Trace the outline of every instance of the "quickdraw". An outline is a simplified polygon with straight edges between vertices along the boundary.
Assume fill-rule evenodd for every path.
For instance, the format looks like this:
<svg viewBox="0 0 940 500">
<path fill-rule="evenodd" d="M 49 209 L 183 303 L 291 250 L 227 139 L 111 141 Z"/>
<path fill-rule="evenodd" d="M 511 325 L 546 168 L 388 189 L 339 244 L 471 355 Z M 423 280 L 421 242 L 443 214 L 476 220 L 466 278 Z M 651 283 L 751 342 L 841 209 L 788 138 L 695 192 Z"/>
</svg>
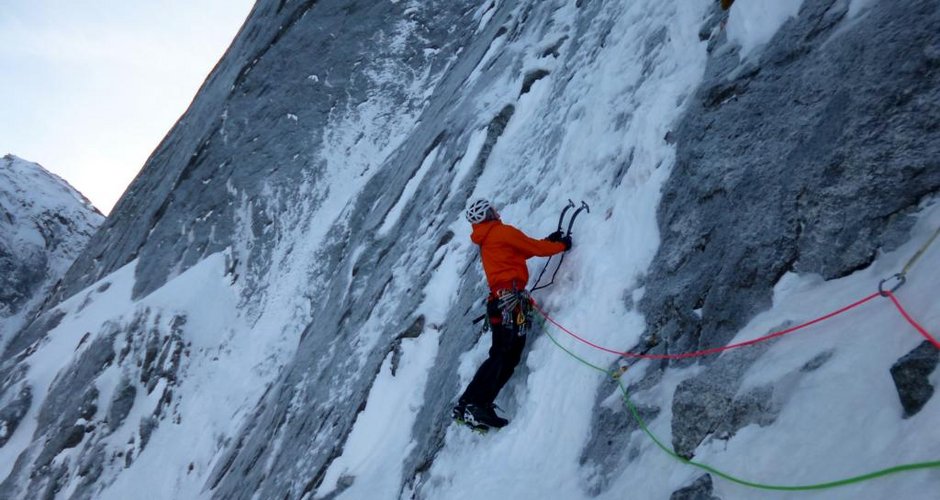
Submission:
<svg viewBox="0 0 940 500">
<path fill-rule="evenodd" d="M 901 271 L 891 276 L 880 281 L 878 286 L 879 294 L 883 297 L 889 297 L 889 295 L 894 293 L 902 286 L 906 283 L 906 275 L 915 264 L 940 235 L 940 226 L 933 234 L 912 256 L 903 267 Z M 897 283 L 889 290 L 885 290 L 885 284 L 892 280 L 897 280 Z"/>
<path fill-rule="evenodd" d="M 528 329 L 531 322 L 530 317 L 532 309 L 532 300 L 528 293 L 524 290 L 503 290 L 497 293 L 497 299 L 499 302 L 499 308 L 502 313 L 502 320 L 504 324 L 509 324 L 515 326 L 519 335 L 524 335 Z"/>
</svg>

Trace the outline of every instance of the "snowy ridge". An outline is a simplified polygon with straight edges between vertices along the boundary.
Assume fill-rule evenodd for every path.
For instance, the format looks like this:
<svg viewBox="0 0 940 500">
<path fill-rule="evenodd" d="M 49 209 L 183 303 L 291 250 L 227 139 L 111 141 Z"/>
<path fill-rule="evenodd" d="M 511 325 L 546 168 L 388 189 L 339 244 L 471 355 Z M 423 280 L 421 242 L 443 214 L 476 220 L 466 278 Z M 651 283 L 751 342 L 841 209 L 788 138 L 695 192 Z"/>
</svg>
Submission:
<svg viewBox="0 0 940 500">
<path fill-rule="evenodd" d="M 12 155 L 7 155 L 0 159 L 0 255 L 3 272 L 0 284 L 4 294 L 0 298 L 0 350 L 29 318 L 72 263 L 91 235 L 104 218 L 90 202 L 66 182 L 38 165 Z"/>
<path fill-rule="evenodd" d="M 494 200 L 504 220 L 539 238 L 551 232 L 568 198 L 591 203 L 574 228 L 574 244 L 554 285 L 535 296 L 554 319 L 601 346 L 670 355 L 750 339 L 820 316 L 874 292 L 879 280 L 896 272 L 940 225 L 940 174 L 929 166 L 940 147 L 928 132 L 940 110 L 939 8 L 919 2 L 790 0 L 768 15 L 757 0 L 737 0 L 729 15 L 712 2 L 527 1 L 323 2 L 259 2 L 233 48 L 87 250 L 69 272 L 72 296 L 52 305 L 24 334 L 24 347 L 0 362 L 0 416 L 17 416 L 0 451 L 0 496 L 14 498 L 191 498 L 570 499 L 933 498 L 940 485 L 936 470 L 915 470 L 828 491 L 757 491 L 669 457 L 640 429 L 609 376 L 580 364 L 547 337 L 604 371 L 627 367 L 621 379 L 649 430 L 676 452 L 746 480 L 786 486 L 831 481 L 891 466 L 940 459 L 940 398 L 927 396 L 916 409 L 902 401 L 940 384 L 936 352 L 928 350 L 900 384 L 892 370 L 925 342 L 884 298 L 776 341 L 697 360 L 628 362 L 575 341 L 550 325 L 530 334 L 524 359 L 497 401 L 511 425 L 481 437 L 451 423 L 450 408 L 490 348 L 490 337 L 470 321 L 480 313 L 485 284 L 463 209 L 473 196 Z M 940 331 L 938 243 L 928 248 L 897 296 L 927 330 Z M 844 78 L 854 68 L 876 74 L 871 78 Z M 799 80 L 803 93 L 773 86 Z M 533 278 L 543 263 L 529 261 Z"/>
</svg>

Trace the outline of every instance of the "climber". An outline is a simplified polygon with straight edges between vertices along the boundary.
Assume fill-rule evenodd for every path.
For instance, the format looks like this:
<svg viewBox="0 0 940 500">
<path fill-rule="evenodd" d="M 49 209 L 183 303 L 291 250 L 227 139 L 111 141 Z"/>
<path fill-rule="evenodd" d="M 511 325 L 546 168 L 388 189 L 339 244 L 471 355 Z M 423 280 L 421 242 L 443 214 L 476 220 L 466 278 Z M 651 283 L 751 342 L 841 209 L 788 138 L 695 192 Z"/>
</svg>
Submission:
<svg viewBox="0 0 940 500">
<path fill-rule="evenodd" d="M 505 426 L 509 421 L 497 415 L 494 409 L 496 396 L 509 379 L 521 357 L 529 324 L 528 312 L 530 300 L 525 287 L 529 279 L 526 259 L 536 256 L 549 256 L 569 250 L 572 245 L 571 237 L 557 230 L 542 241 L 530 238 L 517 228 L 502 222 L 496 209 L 485 199 L 478 199 L 471 203 L 465 214 L 472 227 L 471 240 L 479 246 L 484 270 L 490 290 L 486 304 L 487 316 L 492 334 L 492 343 L 488 357 L 479 368 L 453 410 L 453 419 L 477 429 Z"/>
</svg>

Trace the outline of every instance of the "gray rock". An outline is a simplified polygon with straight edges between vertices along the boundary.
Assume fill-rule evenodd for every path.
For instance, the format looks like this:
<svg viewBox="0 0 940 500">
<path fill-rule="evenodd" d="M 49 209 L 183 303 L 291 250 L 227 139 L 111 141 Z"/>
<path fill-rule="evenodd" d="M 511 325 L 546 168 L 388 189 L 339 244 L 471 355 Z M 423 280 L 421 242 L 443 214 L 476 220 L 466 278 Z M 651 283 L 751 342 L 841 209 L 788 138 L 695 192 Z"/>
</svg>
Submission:
<svg viewBox="0 0 940 500">
<path fill-rule="evenodd" d="M 133 407 L 137 392 L 137 387 L 126 377 L 121 379 L 116 389 L 109 408 L 107 416 L 107 422 L 112 432 L 121 426 Z"/>
<path fill-rule="evenodd" d="M 729 420 L 734 408 L 734 396 L 735 386 L 729 387 L 707 380 L 691 379 L 683 382 L 677 387 L 672 404 L 672 426 L 673 430 L 672 445 L 677 454 L 688 459 L 693 458 L 695 448 L 710 434 L 716 431 L 725 422 Z"/>
<path fill-rule="evenodd" d="M 36 487 L 32 488 L 29 495 L 30 498 L 39 498 L 43 500 L 56 500 L 57 495 L 62 489 L 67 478 L 71 461 L 67 459 L 60 465 L 46 468 L 43 472 L 43 476 L 47 479 Z"/>
<path fill-rule="evenodd" d="M 676 453 L 686 458 L 693 458 L 695 448 L 711 434 L 720 439 L 729 439 L 740 428 L 751 423 L 761 422 L 764 426 L 774 421 L 778 410 L 771 404 L 773 389 L 760 388 L 738 396 L 738 391 L 745 373 L 768 348 L 768 344 L 759 344 L 746 350 L 736 350 L 725 353 L 719 363 L 712 364 L 699 374 L 681 382 L 675 391 L 672 403 L 672 444 Z"/>
<path fill-rule="evenodd" d="M 31 388 L 27 385 L 22 385 L 15 398 L 0 408 L 0 447 L 4 446 L 9 439 L 13 434 L 28 411 L 32 402 L 32 393 Z"/>
<path fill-rule="evenodd" d="M 140 445 L 139 449 L 142 451 L 146 447 L 153 432 L 158 426 L 158 417 L 152 416 L 146 416 L 141 418 L 139 425 Z"/>
<path fill-rule="evenodd" d="M 33 465 L 33 474 L 39 476 L 48 469 L 55 457 L 64 450 L 78 446 L 85 438 L 87 426 L 79 421 L 86 420 L 85 416 L 94 413 L 95 405 L 98 395 L 97 387 L 92 386 L 82 393 L 77 406 L 69 408 L 67 412 L 59 416 L 55 421 L 55 426 L 51 428 L 40 426 L 42 433 L 48 436 Z"/>
<path fill-rule="evenodd" d="M 56 328 L 65 316 L 65 313 L 59 310 L 53 310 L 36 318 L 24 328 L 20 330 L 12 337 L 7 345 L 3 355 L 17 362 L 24 360 L 35 351 L 36 342 L 53 329 Z M 10 367 L 10 364 L 5 366 L 0 366 L 0 373 Z"/>
<path fill-rule="evenodd" d="M 42 286 L 47 278 L 47 255 L 39 251 L 25 251 L 8 247 L 0 241 L 0 305 L 4 316 L 8 316 L 18 313 L 23 305 L 33 297 L 38 288 Z"/>
<path fill-rule="evenodd" d="M 113 343 L 116 336 L 116 331 L 110 335 L 99 336 L 70 367 L 60 373 L 53 382 L 38 414 L 38 429 L 45 429 L 62 422 L 70 426 L 81 417 L 87 419 L 97 411 L 97 390 L 94 386 L 95 378 L 111 365 L 115 357 Z"/>
<path fill-rule="evenodd" d="M 712 479 L 710 474 L 704 474 L 698 478 L 691 484 L 672 493 L 669 500 L 719 500 L 721 499 L 713 494 L 713 488 Z"/>
<path fill-rule="evenodd" d="M 935 389 L 928 379 L 940 362 L 940 351 L 929 342 L 925 340 L 916 348 L 901 358 L 891 367 L 890 372 L 896 386 L 901 404 L 904 410 L 903 418 L 909 418 L 917 414 L 931 398 L 934 394 Z"/>
<path fill-rule="evenodd" d="M 73 494 L 71 495 L 70 500 L 81 500 L 97 498 L 96 482 L 100 479 L 105 467 L 105 445 L 101 443 L 97 445 L 86 449 L 79 459 L 79 463 L 77 467 L 78 475 L 81 479 Z"/>
<path fill-rule="evenodd" d="M 832 357 L 835 351 L 831 350 L 827 350 L 817 355 L 812 359 L 805 364 L 801 369 L 802 372 L 807 373 L 814 371 L 820 368 L 828 362 Z"/>
<path fill-rule="evenodd" d="M 639 456 L 638 445 L 645 436 L 633 432 L 640 430 L 638 423 L 623 401 L 623 393 L 612 379 L 609 383 L 601 384 L 596 395 L 595 409 L 592 419 L 591 434 L 582 451 L 579 462 L 586 470 L 591 471 L 588 481 L 588 493 L 595 496 L 607 491 L 612 480 L 616 479 L 625 466 Z M 653 387 L 662 379 L 663 365 L 656 363 L 650 363 L 639 381 L 627 387 L 627 392 L 631 397 Z M 662 408 L 637 404 L 637 411 L 642 419 L 647 422 L 652 421 L 660 414 Z M 619 369 L 619 364 L 609 368 L 612 373 Z"/>
<path fill-rule="evenodd" d="M 60 451 L 78 446 L 84 438 L 85 432 L 85 427 L 82 425 L 72 425 L 62 434 L 63 438 Z"/>
</svg>

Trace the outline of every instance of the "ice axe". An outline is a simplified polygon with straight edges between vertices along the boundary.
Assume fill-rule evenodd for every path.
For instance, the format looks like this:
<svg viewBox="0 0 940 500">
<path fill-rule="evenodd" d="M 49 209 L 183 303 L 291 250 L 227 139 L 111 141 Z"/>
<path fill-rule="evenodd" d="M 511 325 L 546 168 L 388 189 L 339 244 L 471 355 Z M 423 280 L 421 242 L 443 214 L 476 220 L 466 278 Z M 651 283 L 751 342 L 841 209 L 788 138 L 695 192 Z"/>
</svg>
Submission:
<svg viewBox="0 0 940 500">
<path fill-rule="evenodd" d="M 553 257 L 552 255 L 543 267 L 531 290 L 533 292 L 548 287 L 554 283 L 555 277 L 563 262 L 566 251 L 562 255 L 549 283 L 539 286 L 539 284 Z M 586 211 L 590 214 L 590 208 L 588 204 L 582 200 L 580 205 L 572 215 L 568 223 L 565 235 L 568 238 L 571 234 L 575 221 L 582 211 Z M 570 198 L 567 205 L 563 209 L 560 216 L 557 231 L 561 232 L 565 216 L 570 209 L 575 207 L 575 204 Z"/>
</svg>

